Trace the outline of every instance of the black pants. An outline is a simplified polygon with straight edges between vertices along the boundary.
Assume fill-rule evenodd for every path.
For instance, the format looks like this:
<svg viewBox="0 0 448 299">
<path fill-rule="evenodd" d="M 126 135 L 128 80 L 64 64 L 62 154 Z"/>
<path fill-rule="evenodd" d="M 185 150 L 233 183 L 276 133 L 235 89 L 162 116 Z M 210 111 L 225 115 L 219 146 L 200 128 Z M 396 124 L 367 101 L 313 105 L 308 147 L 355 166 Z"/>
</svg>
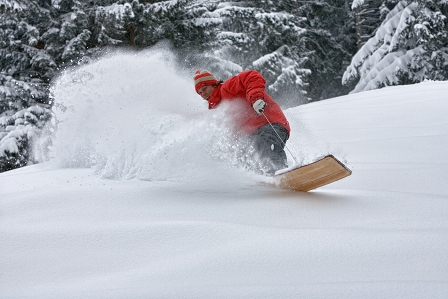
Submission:
<svg viewBox="0 0 448 299">
<path fill-rule="evenodd" d="M 246 139 L 245 146 L 240 147 L 242 150 L 240 158 L 242 162 L 244 162 L 246 168 L 255 172 L 269 175 L 273 175 L 276 171 L 287 167 L 287 158 L 284 150 L 285 144 L 289 136 L 288 131 L 282 126 L 278 124 L 267 124 L 258 129 Z"/>
</svg>

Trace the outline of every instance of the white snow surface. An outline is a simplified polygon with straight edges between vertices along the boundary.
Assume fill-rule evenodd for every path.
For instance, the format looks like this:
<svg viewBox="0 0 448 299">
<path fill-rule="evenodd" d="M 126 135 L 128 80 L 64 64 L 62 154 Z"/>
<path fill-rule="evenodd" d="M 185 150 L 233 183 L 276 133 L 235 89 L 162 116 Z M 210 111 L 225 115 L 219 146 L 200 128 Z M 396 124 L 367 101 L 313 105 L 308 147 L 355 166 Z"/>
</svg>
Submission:
<svg viewBox="0 0 448 299">
<path fill-rule="evenodd" d="M 269 180 L 234 167 L 225 127 L 225 110 L 207 111 L 206 104 L 194 91 L 192 75 L 176 69 L 169 61 L 170 55 L 152 52 L 136 54 L 118 53 L 76 70 L 68 71 L 54 84 L 56 106 L 67 105 L 67 112 L 56 111 L 59 120 L 64 120 L 56 134 L 51 161 L 0 174 L 0 298 L 325 298 L 448 298 L 448 166 L 446 159 L 448 144 L 448 82 L 428 82 L 359 93 L 291 108 L 285 111 L 293 129 L 287 145 L 296 158 L 305 163 L 331 152 L 354 171 L 350 177 L 308 193 L 294 192 L 258 184 Z M 288 151 L 290 165 L 295 162 Z"/>
</svg>

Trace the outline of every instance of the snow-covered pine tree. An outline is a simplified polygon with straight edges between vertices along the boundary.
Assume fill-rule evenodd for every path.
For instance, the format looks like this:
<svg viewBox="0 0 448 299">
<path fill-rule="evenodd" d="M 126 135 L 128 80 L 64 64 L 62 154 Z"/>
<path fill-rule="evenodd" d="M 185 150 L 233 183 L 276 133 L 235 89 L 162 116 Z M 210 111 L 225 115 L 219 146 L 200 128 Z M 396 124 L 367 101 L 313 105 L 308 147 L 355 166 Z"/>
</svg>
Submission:
<svg viewBox="0 0 448 299">
<path fill-rule="evenodd" d="M 353 92 L 357 92 L 380 88 L 385 86 L 407 84 L 421 82 L 425 80 L 446 80 L 448 76 L 447 60 L 448 56 L 447 22 L 446 18 L 447 4 L 445 0 L 422 1 L 401 1 L 389 12 L 374 36 L 363 46 L 353 58 L 343 77 L 343 84 L 349 84 L 353 82 L 358 82 Z"/>
<path fill-rule="evenodd" d="M 198 0 L 195 8 L 202 16 L 216 19 L 218 28 L 214 27 L 217 39 L 211 43 L 203 45 L 204 52 L 200 52 L 201 60 L 190 56 L 187 60 L 193 65 L 208 69 L 224 79 L 244 69 L 257 69 L 266 77 L 269 89 L 273 96 L 286 106 L 299 104 L 345 94 L 351 89 L 341 85 L 342 75 L 356 49 L 356 40 L 354 36 L 353 23 L 349 17 L 350 10 L 345 0 L 317 1 L 300 2 L 291 0 L 267 1 L 247 1 L 215 2 Z"/>
<path fill-rule="evenodd" d="M 49 83 L 60 67 L 77 64 L 84 55 L 90 55 L 98 49 L 97 45 L 105 45 L 110 41 L 105 34 L 99 31 L 92 34 L 91 28 L 96 29 L 95 9 L 83 2 L 67 0 L 54 2 L 43 0 L 36 1 L 22 0 L 3 0 L 0 4 L 0 151 L 0 171 L 5 171 L 39 161 L 44 150 L 38 151 L 36 147 L 45 148 L 49 139 L 44 136 L 45 123 L 51 118 L 51 101 L 49 95 Z"/>
<path fill-rule="evenodd" d="M 142 48 L 152 46 L 163 40 L 169 40 L 176 49 L 186 49 L 190 51 L 194 49 L 201 49 L 203 45 L 209 44 L 215 38 L 214 29 L 220 21 L 208 14 L 206 10 L 197 5 L 197 0 L 157 1 L 144 1 L 133 0 L 131 1 L 122 1 L 106 6 L 96 8 L 96 19 L 95 23 L 97 26 L 101 25 L 101 30 L 96 29 L 95 32 L 100 32 L 109 39 L 108 43 L 122 44 Z"/>
<path fill-rule="evenodd" d="M 51 19 L 49 11 L 39 6 L 33 1 L 3 1 L 2 12 L 0 16 L 0 34 L 1 38 L 0 49 L 0 172 L 20 167 L 36 160 L 32 141 L 38 139 L 41 134 L 45 123 L 50 117 L 50 104 L 48 100 L 48 82 L 53 73 L 53 69 L 56 65 L 51 56 L 44 50 L 41 42 L 39 29 L 46 25 Z"/>
<path fill-rule="evenodd" d="M 57 61 L 60 66 L 67 66 L 76 65 L 88 52 L 89 47 L 94 47 L 91 42 L 92 34 L 90 30 L 92 26 L 88 13 L 87 14 L 88 9 L 85 4 L 79 1 L 69 0 L 63 0 L 58 3 L 60 16 L 59 15 L 58 22 L 60 25 L 58 45 L 65 45 L 62 51 L 59 50 L 57 56 Z"/>
<path fill-rule="evenodd" d="M 380 8 L 382 5 L 383 0 L 354 0 L 351 7 L 354 13 L 354 18 L 356 31 L 357 45 L 359 50 L 371 36 L 373 32 L 377 29 L 381 22 L 380 15 Z"/>
<path fill-rule="evenodd" d="M 150 1 L 154 3 L 145 6 L 145 10 L 143 14 L 142 25 L 138 40 L 138 46 L 151 46 L 162 40 L 169 40 L 175 49 L 189 51 L 200 51 L 208 47 L 207 45 L 211 43 L 216 37 L 216 29 L 221 22 L 216 17 L 210 14 L 207 9 L 204 9 L 203 4 L 196 0 L 179 0 L 177 1 Z"/>
<path fill-rule="evenodd" d="M 137 1 L 132 1 L 132 3 L 120 3 L 109 3 L 106 1 L 100 1 L 96 4 L 104 4 L 101 6 L 95 6 L 91 13 L 93 21 L 91 25 L 92 33 L 91 41 L 93 44 L 101 47 L 106 46 L 135 46 L 140 32 L 144 26 L 142 22 L 142 15 L 144 12 L 144 6 Z"/>
<path fill-rule="evenodd" d="M 342 85 L 341 80 L 343 72 L 350 62 L 351 57 L 356 53 L 356 42 L 353 18 L 345 0 L 329 0 L 327 1 L 307 1 L 303 3 L 291 1 L 287 7 L 291 12 L 304 18 L 304 27 L 306 30 L 300 39 L 302 55 L 306 57 L 303 67 L 311 70 L 311 74 L 306 78 L 309 85 L 307 89 L 309 97 L 314 101 L 320 100 L 347 94 L 351 89 Z"/>
<path fill-rule="evenodd" d="M 94 26 L 96 27 L 95 31 L 98 36 L 98 43 L 102 45 L 117 45 L 130 46 L 132 47 L 136 45 L 136 39 L 143 25 L 141 20 L 143 12 L 143 5 L 138 2 L 140 1 L 132 1 L 132 3 L 113 3 L 113 4 L 96 8 L 95 13 L 95 19 Z"/>
<path fill-rule="evenodd" d="M 255 69 L 261 72 L 267 80 L 267 90 L 284 106 L 294 106 L 309 101 L 304 89 L 306 85 L 305 77 L 309 74 L 309 70 L 305 69 L 301 66 L 304 58 L 297 46 L 300 38 L 304 31 L 301 25 L 301 19 L 286 12 L 277 12 L 271 1 L 243 1 L 223 2 L 211 4 L 206 1 L 197 1 L 197 11 L 203 10 L 202 15 L 213 19 L 218 26 L 216 40 L 210 44 L 211 48 L 206 53 L 206 57 L 199 66 L 208 69 L 224 79 L 244 69 Z"/>
<path fill-rule="evenodd" d="M 180 24 L 186 21 L 187 17 L 186 5 L 192 1 L 184 0 L 179 1 L 159 1 L 145 5 L 140 18 L 139 27 L 137 28 L 136 43 L 139 47 L 144 47 L 151 46 L 162 40 L 167 39 L 178 46 L 183 43 L 181 42 L 182 38 L 178 41 L 176 39 L 178 38 L 177 34 L 182 33 L 188 36 L 188 32 L 182 32 L 179 28 Z M 187 42 L 188 43 L 188 37 L 186 36 Z"/>
</svg>

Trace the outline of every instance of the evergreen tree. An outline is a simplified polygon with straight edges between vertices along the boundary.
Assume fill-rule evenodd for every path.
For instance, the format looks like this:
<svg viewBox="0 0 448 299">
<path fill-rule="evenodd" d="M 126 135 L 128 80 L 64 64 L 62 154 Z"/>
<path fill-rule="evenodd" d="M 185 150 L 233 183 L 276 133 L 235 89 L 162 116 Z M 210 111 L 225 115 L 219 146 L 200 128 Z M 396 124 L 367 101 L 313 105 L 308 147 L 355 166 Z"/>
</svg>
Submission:
<svg viewBox="0 0 448 299">
<path fill-rule="evenodd" d="M 344 87 L 341 83 L 342 75 L 346 67 L 349 65 L 351 57 L 356 53 L 356 43 L 354 25 L 352 16 L 345 0 L 331 0 L 327 1 L 308 1 L 299 6 L 299 2 L 292 1 L 288 6 L 294 13 L 303 17 L 306 30 L 301 39 L 302 47 L 304 54 L 307 58 L 303 66 L 312 71 L 308 78 L 309 85 L 307 89 L 310 98 L 314 101 L 325 99 L 349 93 L 350 87 Z"/>
<path fill-rule="evenodd" d="M 427 79 L 432 80 L 446 80 L 448 76 L 448 70 L 446 60 L 448 53 L 447 25 L 446 20 L 446 2 L 439 0 L 432 1 L 400 1 L 388 14 L 373 38 L 368 41 L 353 58 L 351 64 L 344 73 L 343 84 L 349 84 L 353 82 L 358 82 L 353 92 L 375 89 L 387 86 L 421 82 Z"/>
<path fill-rule="evenodd" d="M 301 19 L 294 15 L 284 12 L 276 12 L 271 1 L 235 1 L 237 2 L 214 4 L 204 3 L 196 5 L 196 12 L 201 12 L 202 24 L 210 23 L 217 37 L 214 42 L 205 44 L 204 50 L 206 59 L 201 59 L 198 67 L 207 68 L 223 79 L 235 74 L 244 69 L 255 69 L 261 72 L 267 80 L 267 90 L 284 106 L 293 106 L 310 101 L 303 87 L 307 85 L 305 78 L 310 72 L 302 67 L 305 57 L 301 57 L 301 52 L 299 40 L 304 31 L 301 24 Z"/>
<path fill-rule="evenodd" d="M 92 9 L 83 2 L 64 0 L 52 5 L 50 1 L 41 0 L 39 1 L 16 0 L 12 1 L 3 1 L 0 6 L 0 84 L 0 172 L 16 168 L 39 161 L 49 141 L 45 136 L 45 124 L 51 117 L 51 108 L 52 104 L 49 94 L 49 85 L 52 78 L 57 74 L 58 68 L 77 64 L 86 55 L 90 55 L 95 52 L 100 41 L 101 31 L 95 36 L 90 29 L 95 29 L 95 20 L 91 16 Z M 42 150 L 35 149 L 42 146 Z"/>
<path fill-rule="evenodd" d="M 381 12 L 380 8 L 384 2 L 381 0 L 354 0 L 352 4 L 352 9 L 354 13 L 354 17 L 356 32 L 357 44 L 358 50 L 363 46 L 368 39 L 372 37 L 372 33 L 376 30 L 381 23 L 381 17 L 380 19 Z"/>
<path fill-rule="evenodd" d="M 143 24 L 142 33 L 138 45 L 145 46 L 150 46 L 162 40 L 169 40 L 176 49 L 200 50 L 201 51 L 207 48 L 207 44 L 211 43 L 216 37 L 216 33 L 215 29 L 221 22 L 209 14 L 207 9 L 202 6 L 197 4 L 198 1 L 186 0 L 180 0 L 178 1 L 160 1 L 147 6 L 143 15 Z"/>
<path fill-rule="evenodd" d="M 48 98 L 48 83 L 53 73 L 52 69 L 57 66 L 51 56 L 43 50 L 39 30 L 47 24 L 51 18 L 48 10 L 40 7 L 32 1 L 9 1 L 3 6 L 0 16 L 0 34 L 1 38 L 0 51 L 0 172 L 19 167 L 35 160 L 32 141 L 38 139 L 41 134 L 45 123 L 50 117 L 50 104 Z"/>
<path fill-rule="evenodd" d="M 197 1 L 196 11 L 201 11 L 203 20 L 210 17 L 216 22 L 212 32 L 217 36 L 216 40 L 204 45 L 204 51 L 199 53 L 200 59 L 194 58 L 194 51 L 189 51 L 188 61 L 193 65 L 208 69 L 222 78 L 226 78 L 244 69 L 255 69 L 261 72 L 267 80 L 268 91 L 284 106 L 293 106 L 340 95 L 347 93 L 351 89 L 341 84 L 342 75 L 356 51 L 356 39 L 354 35 L 354 28 L 346 0 L 316 1 L 301 2 L 289 0 L 280 1 L 240 1 L 213 3 L 206 1 Z"/>
</svg>

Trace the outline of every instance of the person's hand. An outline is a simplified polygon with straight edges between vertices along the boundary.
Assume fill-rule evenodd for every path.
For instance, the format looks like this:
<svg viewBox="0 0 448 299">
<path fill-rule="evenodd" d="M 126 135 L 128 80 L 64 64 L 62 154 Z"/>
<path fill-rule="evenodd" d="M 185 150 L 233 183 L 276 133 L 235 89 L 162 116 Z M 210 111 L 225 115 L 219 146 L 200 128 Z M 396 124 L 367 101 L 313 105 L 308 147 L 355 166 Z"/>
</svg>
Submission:
<svg viewBox="0 0 448 299">
<path fill-rule="evenodd" d="M 259 99 L 255 101 L 253 105 L 253 108 L 258 115 L 261 115 L 264 111 L 265 108 L 267 104 L 263 99 Z"/>
</svg>

